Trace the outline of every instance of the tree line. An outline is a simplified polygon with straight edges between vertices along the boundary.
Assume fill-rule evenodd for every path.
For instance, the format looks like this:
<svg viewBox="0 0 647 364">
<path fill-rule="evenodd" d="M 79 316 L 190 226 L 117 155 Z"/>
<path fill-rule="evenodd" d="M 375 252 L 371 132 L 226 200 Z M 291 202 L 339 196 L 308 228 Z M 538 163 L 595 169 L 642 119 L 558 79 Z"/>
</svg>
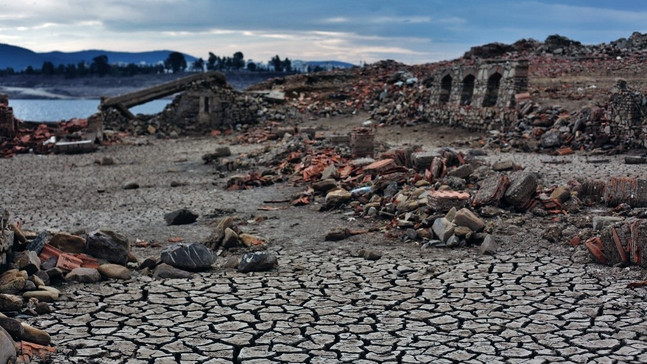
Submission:
<svg viewBox="0 0 647 364">
<path fill-rule="evenodd" d="M 201 72 L 205 70 L 230 71 L 238 71 L 245 70 L 253 72 L 265 72 L 269 71 L 289 73 L 293 71 L 291 62 L 287 57 L 282 59 L 277 55 L 268 61 L 267 66 L 245 59 L 243 53 L 239 51 L 234 53 L 231 57 L 223 56 L 218 56 L 211 52 L 206 61 L 201 58 L 197 59 L 189 65 L 181 52 L 171 52 L 164 61 L 154 65 L 144 64 L 110 64 L 107 55 L 101 55 L 94 57 L 90 63 L 83 61 L 77 63 L 55 65 L 49 61 L 45 61 L 40 69 L 29 66 L 23 70 L 17 71 L 10 67 L 0 71 L 0 76 L 19 74 L 51 76 L 62 76 L 66 78 L 114 76 L 121 76 L 126 77 L 144 74 L 178 73 L 183 72 Z"/>
</svg>

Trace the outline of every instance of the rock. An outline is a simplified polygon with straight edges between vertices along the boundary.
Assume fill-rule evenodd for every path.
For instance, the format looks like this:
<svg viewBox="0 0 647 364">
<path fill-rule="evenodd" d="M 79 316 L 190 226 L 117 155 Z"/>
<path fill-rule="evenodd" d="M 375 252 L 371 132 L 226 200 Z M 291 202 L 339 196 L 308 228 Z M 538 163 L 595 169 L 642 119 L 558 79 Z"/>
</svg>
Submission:
<svg viewBox="0 0 647 364">
<path fill-rule="evenodd" d="M 61 278 L 64 274 L 63 270 L 57 267 L 55 267 L 45 271 L 45 272 L 48 276 L 50 280 Z"/>
<path fill-rule="evenodd" d="M 16 269 L 10 269 L 2 274 L 0 277 L 0 293 L 6 293 L 13 294 L 23 290 L 28 278 L 27 272 Z"/>
<path fill-rule="evenodd" d="M 551 148 L 558 147 L 562 145 L 562 141 L 560 132 L 557 130 L 550 129 L 552 130 L 549 130 L 541 136 L 540 141 L 542 147 L 547 148 Z"/>
<path fill-rule="evenodd" d="M 39 270 L 41 262 L 38 255 L 35 251 L 26 250 L 26 251 L 17 252 L 14 257 L 14 264 L 18 269 L 26 271 L 28 275 L 33 274 Z"/>
<path fill-rule="evenodd" d="M 251 272 L 265 271 L 269 270 L 273 268 L 278 264 L 276 255 L 274 253 L 266 251 L 260 251 L 258 252 L 246 253 L 242 258 L 237 268 L 238 272 L 244 273 Z"/>
<path fill-rule="evenodd" d="M 569 187 L 565 186 L 559 186 L 551 193 L 550 198 L 553 199 L 557 200 L 561 203 L 563 203 L 567 201 L 571 198 L 571 191 Z"/>
<path fill-rule="evenodd" d="M 99 266 L 98 270 L 101 275 L 107 278 L 126 280 L 131 279 L 131 273 L 129 269 L 125 266 L 111 263 L 106 263 L 108 264 L 103 264 Z"/>
<path fill-rule="evenodd" d="M 59 293 L 56 292 L 51 290 L 38 290 L 36 291 L 31 291 L 23 293 L 23 297 L 27 299 L 34 298 L 35 298 L 39 301 L 44 302 L 53 302 L 59 299 Z"/>
<path fill-rule="evenodd" d="M 0 312 L 15 311 L 20 310 L 23 304 L 23 299 L 19 296 L 11 294 L 7 294 L 3 293 L 4 294 L 0 294 Z"/>
<path fill-rule="evenodd" d="M 601 231 L 605 229 L 605 228 L 614 224 L 620 222 L 624 221 L 624 218 L 616 216 L 594 216 L 592 220 L 592 226 L 594 231 Z"/>
<path fill-rule="evenodd" d="M 265 239 L 261 237 L 249 234 L 244 233 L 239 235 L 240 240 L 244 246 L 249 247 L 263 244 L 265 241 Z"/>
<path fill-rule="evenodd" d="M 132 181 L 128 182 L 127 182 L 123 185 L 123 189 L 126 190 L 132 190 L 137 189 L 141 186 L 137 183 Z"/>
<path fill-rule="evenodd" d="M 25 291 L 33 291 L 37 289 L 36 285 L 31 280 L 27 280 L 23 289 Z"/>
<path fill-rule="evenodd" d="M 233 227 L 235 222 L 234 217 L 230 216 L 226 216 L 220 220 L 214 231 L 205 243 L 207 247 L 215 251 L 219 247 L 220 247 L 225 236 L 225 229 Z"/>
<path fill-rule="evenodd" d="M 329 164 L 322 172 L 321 180 L 322 178 L 322 180 L 333 179 L 333 180 L 339 178 L 339 172 L 335 166 L 333 165 L 335 164 Z"/>
<path fill-rule="evenodd" d="M 125 236 L 110 230 L 97 230 L 89 234 L 86 243 L 86 253 L 96 258 L 104 259 L 111 263 L 126 265 L 128 261 L 128 257 L 130 250 L 130 242 Z"/>
<path fill-rule="evenodd" d="M 480 246 L 480 251 L 481 255 L 493 255 L 495 254 L 497 249 L 497 245 L 496 240 L 491 236 L 493 235 L 488 234 L 483 241 Z"/>
<path fill-rule="evenodd" d="M 639 156 L 627 155 L 629 156 L 625 156 L 625 164 L 647 164 L 647 158 L 643 156 Z"/>
<path fill-rule="evenodd" d="M 240 245 L 240 240 L 238 235 L 233 229 L 229 228 L 225 228 L 224 234 L 224 238 L 222 240 L 221 246 L 226 249 L 228 249 L 236 247 Z"/>
<path fill-rule="evenodd" d="M 510 184 L 504 195 L 504 201 L 509 204 L 517 208 L 520 208 L 527 203 L 536 191 L 538 184 L 538 180 L 536 174 L 528 172 L 518 171 L 511 174 L 510 179 Z"/>
<path fill-rule="evenodd" d="M 428 240 L 433 238 L 433 234 L 431 232 L 428 228 L 420 228 L 416 230 L 418 240 L 419 239 L 424 240 Z"/>
<path fill-rule="evenodd" d="M 546 228 L 542 234 L 542 237 L 552 243 L 556 243 L 559 242 L 562 236 L 562 232 L 563 228 L 561 226 L 555 225 L 547 228 Z"/>
<path fill-rule="evenodd" d="M 50 335 L 46 332 L 42 330 L 35 328 L 31 326 L 26 323 L 22 322 L 21 324 L 24 329 L 24 333 L 22 338 L 23 340 L 46 346 L 50 345 L 51 341 Z"/>
<path fill-rule="evenodd" d="M 203 244 L 195 242 L 187 245 L 176 243 L 164 249 L 161 253 L 161 258 L 162 262 L 179 269 L 190 271 L 201 271 L 209 269 L 214 262 L 216 258 L 212 251 Z"/>
<path fill-rule="evenodd" d="M 13 340 L 7 331 L 0 327 L 0 363 L 14 363 L 16 359 L 16 352 Z"/>
<path fill-rule="evenodd" d="M 510 183 L 510 181 L 508 177 L 502 174 L 495 174 L 480 182 L 480 187 L 474 197 L 472 204 L 473 207 L 478 207 L 486 205 L 497 205 L 504 195 Z"/>
<path fill-rule="evenodd" d="M 369 249 L 366 250 L 362 249 L 357 253 L 366 260 L 374 261 L 378 260 L 382 257 L 382 253 L 381 252 Z"/>
<path fill-rule="evenodd" d="M 432 230 L 435 234 L 442 242 L 446 242 L 454 233 L 454 224 L 445 218 L 441 217 L 434 220 L 434 222 L 432 226 Z"/>
<path fill-rule="evenodd" d="M 9 336 L 15 340 L 20 340 L 24 335 L 24 329 L 20 321 L 16 319 L 7 317 L 2 315 L 0 318 L 0 328 L 4 330 Z"/>
<path fill-rule="evenodd" d="M 65 281 L 73 281 L 81 283 L 95 283 L 101 281 L 102 278 L 98 270 L 94 268 L 84 268 L 75 268 L 65 276 Z"/>
<path fill-rule="evenodd" d="M 468 177 L 473 173 L 474 169 L 471 164 L 466 164 L 459 166 L 456 168 L 451 170 L 446 174 L 449 176 L 463 178 L 463 179 Z"/>
<path fill-rule="evenodd" d="M 84 253 L 86 245 L 86 240 L 82 237 L 76 235 L 72 235 L 67 233 L 58 233 L 53 236 L 49 242 L 49 244 L 65 252 L 70 253 Z"/>
<path fill-rule="evenodd" d="M 413 163 L 417 170 L 422 170 L 430 168 L 431 164 L 433 160 L 438 154 L 433 152 L 426 152 L 415 152 L 411 154 L 411 159 Z"/>
<path fill-rule="evenodd" d="M 460 246 L 462 241 L 461 238 L 455 235 L 453 235 L 449 237 L 446 242 L 447 247 L 456 247 Z"/>
<path fill-rule="evenodd" d="M 464 226 L 456 226 L 454 233 L 457 237 L 462 238 L 466 238 L 469 233 L 470 235 L 473 231 L 468 227 Z"/>
<path fill-rule="evenodd" d="M 144 260 L 139 266 L 140 271 L 141 270 L 146 269 L 152 269 L 156 267 L 157 265 L 161 263 L 161 260 L 156 256 L 152 256 L 154 257 L 149 257 L 145 259 Z"/>
<path fill-rule="evenodd" d="M 325 199 L 325 206 L 330 207 L 337 206 L 351 199 L 351 195 L 349 191 L 344 189 L 340 188 L 327 193 Z"/>
<path fill-rule="evenodd" d="M 113 158 L 108 156 L 104 156 L 99 162 L 100 165 L 105 166 L 114 165 L 115 163 L 115 162 Z"/>
<path fill-rule="evenodd" d="M 165 263 L 161 263 L 154 269 L 153 277 L 159 279 L 181 279 L 188 278 L 192 277 L 194 273 L 182 270 L 169 265 Z"/>
<path fill-rule="evenodd" d="M 327 241 L 338 241 L 343 240 L 350 236 L 350 232 L 349 229 L 343 228 L 337 228 L 339 229 L 334 229 L 327 233 L 324 240 Z"/>
<path fill-rule="evenodd" d="M 168 213 L 164 216 L 165 222 L 166 220 L 167 225 L 182 225 L 189 224 L 193 223 L 197 221 L 198 215 L 187 209 L 181 209 Z"/>
<path fill-rule="evenodd" d="M 35 238 L 27 244 L 26 249 L 26 250 L 35 251 L 38 255 L 41 252 L 49 237 L 49 233 L 47 232 L 43 232 L 39 234 L 38 234 L 36 238 Z"/>
<path fill-rule="evenodd" d="M 453 221 L 455 225 L 468 227 L 470 229 L 475 232 L 481 231 L 485 226 L 485 222 L 478 216 L 473 212 L 467 208 L 463 208 L 456 213 Z"/>
<path fill-rule="evenodd" d="M 326 192 L 331 190 L 337 187 L 336 182 L 334 179 L 324 179 L 322 180 L 317 182 L 312 185 L 313 189 L 316 191 L 322 192 Z"/>
<path fill-rule="evenodd" d="M 449 190 L 433 190 L 428 192 L 427 199 L 427 205 L 433 210 L 442 212 L 449 211 L 453 208 L 460 208 L 466 206 L 470 197 L 469 193 L 465 192 L 461 192 Z"/>
<path fill-rule="evenodd" d="M 503 161 L 499 161 L 493 164 L 492 166 L 492 170 L 497 171 L 506 171 L 513 170 L 515 166 L 512 160 L 507 160 Z"/>
<path fill-rule="evenodd" d="M 29 277 L 29 280 L 33 282 L 35 285 L 37 287 L 46 285 L 45 281 L 39 276 L 35 274 Z"/>
</svg>

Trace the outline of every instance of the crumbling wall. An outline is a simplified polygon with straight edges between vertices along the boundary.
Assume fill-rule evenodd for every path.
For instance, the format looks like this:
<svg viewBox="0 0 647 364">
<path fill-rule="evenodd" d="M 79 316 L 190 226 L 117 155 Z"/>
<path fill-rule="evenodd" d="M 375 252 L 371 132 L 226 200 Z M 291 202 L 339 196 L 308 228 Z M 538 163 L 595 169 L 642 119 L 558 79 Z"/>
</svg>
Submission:
<svg viewBox="0 0 647 364">
<path fill-rule="evenodd" d="M 619 80 L 608 102 L 609 124 L 606 131 L 610 136 L 616 140 L 616 144 L 622 144 L 631 147 L 639 147 L 643 148 L 647 147 L 647 141 L 644 139 L 647 134 L 647 95 L 629 88 L 624 80 Z"/>
<path fill-rule="evenodd" d="M 482 63 L 469 65 L 460 65 L 437 70 L 431 79 L 431 94 L 428 105 L 425 111 L 427 119 L 434 123 L 446 125 L 463 127 L 472 130 L 505 130 L 517 119 L 515 95 L 526 92 L 528 88 L 528 61 L 487 61 Z"/>
<path fill-rule="evenodd" d="M 0 94 L 0 142 L 6 140 L 10 140 L 14 138 L 18 130 L 18 120 L 14 116 L 12 108 L 9 105 L 8 96 L 5 94 Z"/>
</svg>

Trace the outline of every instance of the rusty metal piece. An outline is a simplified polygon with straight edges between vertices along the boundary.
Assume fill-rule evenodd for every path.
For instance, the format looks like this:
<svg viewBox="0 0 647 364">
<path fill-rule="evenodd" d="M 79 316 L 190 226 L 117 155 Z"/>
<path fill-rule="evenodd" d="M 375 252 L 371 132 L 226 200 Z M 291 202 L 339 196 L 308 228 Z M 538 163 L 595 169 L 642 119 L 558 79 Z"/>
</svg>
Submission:
<svg viewBox="0 0 647 364">
<path fill-rule="evenodd" d="M 598 237 L 592 237 L 594 238 L 587 239 L 584 244 L 591 253 L 599 262 L 603 264 L 607 264 L 607 259 L 602 250 L 602 240 Z"/>
<path fill-rule="evenodd" d="M 617 231 L 614 227 L 611 227 L 612 237 L 614 241 L 619 254 L 623 263 L 627 263 L 629 261 L 625 251 L 623 247 L 619 237 Z"/>
</svg>

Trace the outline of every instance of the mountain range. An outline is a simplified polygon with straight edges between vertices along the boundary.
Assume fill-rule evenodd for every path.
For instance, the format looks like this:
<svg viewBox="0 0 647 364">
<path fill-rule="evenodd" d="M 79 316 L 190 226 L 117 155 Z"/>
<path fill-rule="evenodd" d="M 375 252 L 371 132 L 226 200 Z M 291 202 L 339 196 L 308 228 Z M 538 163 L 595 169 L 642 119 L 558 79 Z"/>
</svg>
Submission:
<svg viewBox="0 0 647 364">
<path fill-rule="evenodd" d="M 0 69 L 5 69 L 10 67 L 17 71 L 23 70 L 30 66 L 37 69 L 41 68 L 44 62 L 48 61 L 53 63 L 56 67 L 60 64 L 77 64 L 80 62 L 92 63 L 93 58 L 102 55 L 106 55 L 110 64 L 128 64 L 132 63 L 137 64 L 154 64 L 164 61 L 173 50 L 164 50 L 141 52 L 125 52 L 98 50 L 88 50 L 73 52 L 62 52 L 58 51 L 39 53 L 33 51 L 25 48 L 7 44 L 0 44 Z M 187 63 L 194 62 L 197 58 L 188 54 L 184 54 Z"/>
<path fill-rule="evenodd" d="M 8 68 L 12 68 L 16 71 L 21 71 L 30 66 L 36 69 L 40 69 L 44 62 L 52 62 L 54 66 L 72 64 L 78 64 L 79 62 L 92 63 L 93 58 L 102 55 L 106 55 L 110 64 L 146 64 L 151 65 L 163 62 L 167 59 L 169 54 L 174 51 L 168 50 L 163 50 L 140 52 L 127 52 L 96 50 L 88 50 L 73 52 L 62 52 L 58 51 L 50 52 L 38 53 L 23 47 L 0 43 L 0 70 Z M 324 67 L 347 68 L 355 66 L 349 63 L 336 61 L 307 61 L 307 65 Z M 184 54 L 186 60 L 189 65 L 198 58 L 187 54 Z"/>
</svg>

